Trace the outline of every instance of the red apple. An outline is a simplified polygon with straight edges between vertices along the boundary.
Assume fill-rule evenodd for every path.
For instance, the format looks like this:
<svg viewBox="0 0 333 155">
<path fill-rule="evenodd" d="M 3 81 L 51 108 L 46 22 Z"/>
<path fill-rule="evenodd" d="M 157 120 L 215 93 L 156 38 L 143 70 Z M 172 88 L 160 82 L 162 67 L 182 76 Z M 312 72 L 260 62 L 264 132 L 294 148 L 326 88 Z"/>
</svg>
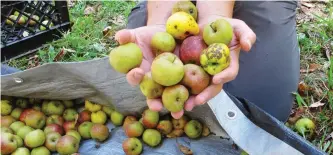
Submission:
<svg viewBox="0 0 333 155">
<path fill-rule="evenodd" d="M 56 151 L 60 154 L 72 154 L 78 152 L 79 147 L 79 143 L 78 139 L 73 136 L 69 135 L 65 135 L 60 138 L 59 139 L 56 145 Z"/>
<path fill-rule="evenodd" d="M 51 132 L 57 132 L 61 135 L 65 134 L 64 133 L 64 131 L 62 127 L 63 126 L 61 126 L 57 124 L 50 124 L 46 126 L 44 130 L 44 133 L 47 134 Z"/>
<path fill-rule="evenodd" d="M 64 118 L 62 116 L 58 115 L 52 115 L 48 117 L 46 121 L 46 125 L 53 124 L 57 124 L 61 126 L 62 126 L 64 122 Z"/>
<path fill-rule="evenodd" d="M 37 111 L 37 110 L 30 108 L 26 109 L 24 109 L 20 115 L 19 120 L 23 122 L 24 122 L 27 115 L 32 112 Z"/>
<path fill-rule="evenodd" d="M 181 61 L 185 64 L 191 63 L 194 64 L 200 65 L 200 57 L 201 53 L 207 46 L 201 36 L 191 36 L 187 38 L 182 42 L 179 53 Z"/>
<path fill-rule="evenodd" d="M 86 121 L 90 121 L 91 119 L 91 112 L 87 110 L 84 110 L 79 113 L 78 123 L 80 124 Z"/>
<path fill-rule="evenodd" d="M 126 117 L 123 124 L 123 128 L 125 131 L 126 126 L 131 123 L 138 120 L 137 119 L 135 116 L 126 116 Z"/>
<path fill-rule="evenodd" d="M 210 78 L 209 74 L 207 74 L 203 68 L 197 65 L 193 64 L 187 64 L 185 65 L 184 66 L 184 71 L 185 73 L 183 78 L 181 82 L 184 86 L 188 88 L 191 94 L 195 94 L 195 95 L 200 93 L 206 88 L 207 88 L 210 82 Z"/>
<path fill-rule="evenodd" d="M 66 132 L 70 130 L 76 130 L 77 131 L 78 124 L 75 123 L 75 121 L 66 121 L 68 122 L 64 122 L 63 127 L 65 131 Z"/>
<path fill-rule="evenodd" d="M 9 115 L 5 116 L 1 116 L 1 124 L 0 122 L 1 127 L 9 127 L 14 121 L 15 123 L 15 118 Z"/>
<path fill-rule="evenodd" d="M 45 126 L 46 122 L 46 117 L 44 113 L 40 111 L 36 110 L 29 112 L 26 116 L 24 120 L 25 124 L 33 128 L 37 129 L 41 129 Z"/>
</svg>

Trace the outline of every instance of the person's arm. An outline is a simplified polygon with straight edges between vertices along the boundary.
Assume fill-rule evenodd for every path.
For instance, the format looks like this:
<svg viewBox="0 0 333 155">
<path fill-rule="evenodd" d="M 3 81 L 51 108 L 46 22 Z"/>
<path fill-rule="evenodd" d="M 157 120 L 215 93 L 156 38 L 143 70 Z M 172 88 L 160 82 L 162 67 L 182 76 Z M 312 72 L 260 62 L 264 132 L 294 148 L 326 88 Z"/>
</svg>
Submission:
<svg viewBox="0 0 333 155">
<path fill-rule="evenodd" d="M 173 6 L 177 1 L 148 1 L 147 4 L 147 10 L 148 14 L 147 25 L 165 25 L 168 18 L 171 15 Z"/>
<path fill-rule="evenodd" d="M 197 1 L 198 17 L 199 21 L 197 22 L 208 22 L 205 20 L 210 20 L 206 18 L 226 17 L 227 18 L 232 18 L 233 14 L 234 4 L 235 2 L 232 0 L 228 1 Z"/>
</svg>

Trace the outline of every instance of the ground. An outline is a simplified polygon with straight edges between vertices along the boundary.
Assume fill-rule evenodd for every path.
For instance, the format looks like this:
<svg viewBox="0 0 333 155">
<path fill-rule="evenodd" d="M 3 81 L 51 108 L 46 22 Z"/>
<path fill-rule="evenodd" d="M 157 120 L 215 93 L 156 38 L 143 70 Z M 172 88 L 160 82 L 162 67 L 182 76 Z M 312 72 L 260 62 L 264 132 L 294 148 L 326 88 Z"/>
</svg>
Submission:
<svg viewBox="0 0 333 155">
<path fill-rule="evenodd" d="M 298 92 L 294 92 L 295 96 L 295 102 L 294 107 L 287 125 L 294 129 L 293 125 L 299 118 L 306 117 L 312 119 L 315 123 L 316 127 L 313 135 L 304 137 L 316 146 L 329 154 L 333 154 L 333 70 L 333 59 L 332 55 L 333 47 L 333 2 L 322 0 L 320 1 L 302 1 L 299 5 L 297 16 L 297 30 L 300 48 L 301 48 L 301 75 Z M 9 61 L 8 65 L 22 69 L 26 69 L 51 62 L 60 61 L 84 61 L 107 56 L 110 49 L 114 48 L 117 44 L 114 40 L 113 36 L 116 31 L 126 26 L 128 14 L 137 2 L 133 1 L 113 1 L 107 2 L 103 1 L 99 2 L 78 1 L 70 3 L 70 16 L 73 23 L 72 31 L 65 34 L 64 38 L 47 44 L 36 53 L 25 57 Z M 102 30 L 110 25 L 107 35 L 103 35 Z"/>
</svg>

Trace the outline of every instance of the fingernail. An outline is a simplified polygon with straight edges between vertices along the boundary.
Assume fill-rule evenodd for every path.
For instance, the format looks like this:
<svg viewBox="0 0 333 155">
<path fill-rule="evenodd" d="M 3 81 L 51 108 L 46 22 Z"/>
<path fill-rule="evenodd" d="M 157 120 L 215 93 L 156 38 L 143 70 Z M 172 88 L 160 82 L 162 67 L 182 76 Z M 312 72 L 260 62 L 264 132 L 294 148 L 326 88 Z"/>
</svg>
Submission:
<svg viewBox="0 0 333 155">
<path fill-rule="evenodd" d="M 246 41 L 249 47 L 249 49 L 251 49 L 251 45 L 252 47 L 250 40 L 248 40 Z"/>
</svg>

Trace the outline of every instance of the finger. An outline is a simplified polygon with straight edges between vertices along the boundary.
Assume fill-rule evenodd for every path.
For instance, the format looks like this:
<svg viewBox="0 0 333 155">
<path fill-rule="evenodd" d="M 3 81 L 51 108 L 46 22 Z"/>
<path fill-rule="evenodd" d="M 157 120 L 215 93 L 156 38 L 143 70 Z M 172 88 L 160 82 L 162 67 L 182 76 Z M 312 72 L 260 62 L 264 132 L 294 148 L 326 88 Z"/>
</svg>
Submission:
<svg viewBox="0 0 333 155">
<path fill-rule="evenodd" d="M 239 38 L 240 44 L 241 44 L 241 48 L 245 51 L 250 51 L 250 48 L 251 50 L 253 44 L 255 43 L 256 39 L 256 35 L 252 30 L 245 22 L 241 20 L 237 20 L 236 22 L 238 23 L 234 24 L 235 28 L 234 27 L 236 37 Z"/>
<path fill-rule="evenodd" d="M 119 31 L 115 34 L 115 41 L 116 39 L 118 43 L 122 45 L 123 44 L 125 44 L 131 42 L 135 43 L 134 42 L 136 41 L 135 36 L 135 30 L 123 29 Z"/>
<path fill-rule="evenodd" d="M 140 68 L 135 68 L 131 70 L 126 74 L 126 78 L 128 82 L 131 86 L 135 86 L 139 84 L 140 84 L 140 83 L 143 78 L 145 73 L 144 70 L 143 70 Z"/>
<path fill-rule="evenodd" d="M 147 99 L 147 104 L 150 110 L 155 111 L 161 111 L 163 107 L 161 99 Z"/>
<path fill-rule="evenodd" d="M 172 117 L 175 119 L 179 119 L 183 116 L 184 112 L 184 110 L 182 110 L 178 112 L 171 112 Z"/>
<path fill-rule="evenodd" d="M 200 105 L 204 104 L 215 96 L 220 92 L 222 88 L 222 84 L 219 84 L 215 85 L 211 85 L 209 86 L 203 91 L 195 97 L 195 105 Z"/>
<path fill-rule="evenodd" d="M 191 111 L 195 105 L 194 100 L 195 102 L 195 96 L 190 96 L 189 98 L 185 103 L 185 110 L 187 111 Z"/>
<path fill-rule="evenodd" d="M 230 53 L 231 61 L 229 67 L 226 68 L 226 69 L 219 73 L 215 75 L 214 75 L 212 80 L 213 84 L 220 84 L 225 83 L 231 81 L 235 79 L 238 73 L 239 69 L 239 52 L 240 52 L 239 48 L 237 49 L 231 49 L 232 51 Z"/>
</svg>

